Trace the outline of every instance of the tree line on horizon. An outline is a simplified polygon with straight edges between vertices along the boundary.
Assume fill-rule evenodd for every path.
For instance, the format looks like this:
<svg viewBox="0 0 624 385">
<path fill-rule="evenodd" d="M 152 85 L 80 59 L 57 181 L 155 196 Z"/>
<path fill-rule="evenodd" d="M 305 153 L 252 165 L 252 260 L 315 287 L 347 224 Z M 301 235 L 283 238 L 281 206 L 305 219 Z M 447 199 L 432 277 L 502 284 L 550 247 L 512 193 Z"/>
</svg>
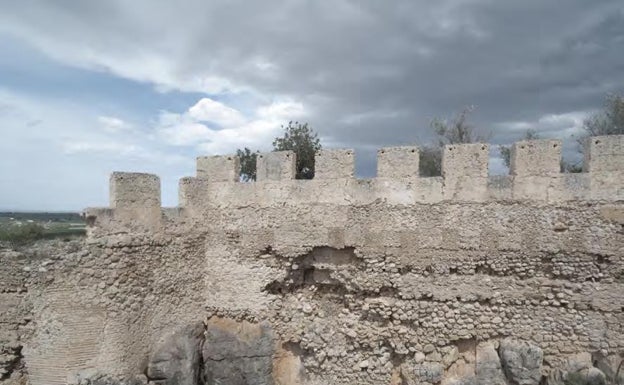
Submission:
<svg viewBox="0 0 624 385">
<path fill-rule="evenodd" d="M 451 120 L 433 119 L 430 126 L 436 138 L 434 142 L 420 146 L 419 174 L 425 177 L 441 175 L 442 157 L 443 150 L 446 145 L 489 142 L 490 136 L 481 132 L 468 122 L 469 115 L 473 112 L 474 107 L 466 107 Z M 317 134 L 309 124 L 290 121 L 284 128 L 283 136 L 274 138 L 273 144 L 273 151 L 279 151 L 292 150 L 296 155 L 296 179 L 312 179 L 314 175 L 314 159 L 316 152 L 323 148 Z M 624 135 L 624 96 L 617 94 L 607 96 L 604 107 L 601 111 L 587 118 L 583 124 L 584 133 L 576 139 L 579 144 L 579 151 L 583 151 L 582 143 L 588 136 L 617 135 Z M 246 182 L 256 180 L 256 163 L 258 151 L 254 151 L 246 147 L 237 151 L 241 164 L 240 176 L 241 180 Z M 582 165 L 562 159 L 561 164 L 561 172 L 582 172 Z M 498 147 L 505 165 L 509 168 L 511 157 L 511 146 L 502 145 Z M 540 139 L 539 133 L 529 128 L 524 134 L 523 139 L 527 140 Z"/>
</svg>

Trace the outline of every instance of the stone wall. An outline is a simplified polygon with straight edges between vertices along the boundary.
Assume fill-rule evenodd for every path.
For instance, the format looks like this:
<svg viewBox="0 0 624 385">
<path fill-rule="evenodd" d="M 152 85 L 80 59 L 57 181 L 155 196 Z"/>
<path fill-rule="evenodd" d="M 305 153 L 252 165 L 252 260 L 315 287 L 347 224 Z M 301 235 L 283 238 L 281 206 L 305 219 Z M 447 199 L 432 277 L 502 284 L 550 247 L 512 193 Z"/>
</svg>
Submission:
<svg viewBox="0 0 624 385">
<path fill-rule="evenodd" d="M 263 154 L 259 159 L 257 183 L 237 183 L 239 162 L 235 156 L 197 158 L 197 176 L 180 180 L 180 208 L 161 209 L 159 178 L 146 174 L 114 173 L 111 178 L 111 208 L 86 210 L 89 232 L 86 242 L 39 246 L 18 252 L 2 249 L 0 275 L 0 384 L 16 382 L 21 374 L 34 385 L 139 383 L 164 384 L 536 384 L 559 384 L 614 377 L 624 348 L 624 136 L 592 138 L 587 148 L 584 174 L 559 174 L 561 142 L 550 140 L 527 141 L 514 144 L 510 176 L 488 177 L 488 145 L 480 144 L 448 146 L 444 152 L 442 177 L 418 178 L 418 148 L 396 147 L 378 151 L 378 178 L 363 180 L 353 178 L 353 150 L 325 150 L 317 154 L 315 180 L 295 180 L 293 152 Z"/>
</svg>

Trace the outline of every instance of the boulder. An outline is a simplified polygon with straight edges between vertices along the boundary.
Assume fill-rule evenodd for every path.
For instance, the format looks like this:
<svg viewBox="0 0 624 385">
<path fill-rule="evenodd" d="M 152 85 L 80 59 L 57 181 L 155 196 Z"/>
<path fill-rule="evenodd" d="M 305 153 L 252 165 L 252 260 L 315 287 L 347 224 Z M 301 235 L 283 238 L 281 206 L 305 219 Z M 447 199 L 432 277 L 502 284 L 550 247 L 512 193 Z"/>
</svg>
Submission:
<svg viewBox="0 0 624 385">
<path fill-rule="evenodd" d="M 607 385 L 607 378 L 601 370 L 593 366 L 592 367 L 591 355 L 588 353 L 579 353 L 569 357 L 563 367 L 554 369 L 550 373 L 545 383 L 547 385 Z"/>
<path fill-rule="evenodd" d="M 501 341 L 499 349 L 500 357 L 503 369 L 506 376 L 511 385 L 538 385 L 541 378 L 541 369 L 543 358 L 543 352 L 539 347 L 531 343 L 509 339 Z"/>
<path fill-rule="evenodd" d="M 195 385 L 199 383 L 201 372 L 201 348 L 204 338 L 204 327 L 203 323 L 199 322 L 194 324 L 185 326 L 163 339 L 149 359 L 147 370 L 147 375 L 151 384 L 158 385 Z"/>
<path fill-rule="evenodd" d="M 204 384 L 252 385 L 266 385 L 273 384 L 272 371 L 272 362 L 274 351 L 274 342 L 272 330 L 267 323 L 253 324 L 245 321 L 239 322 L 233 320 L 214 317 L 207 322 L 206 337 L 202 352 L 204 363 Z"/>
<path fill-rule="evenodd" d="M 496 350 L 496 346 L 491 342 L 480 343 L 477 347 L 476 358 L 476 380 L 479 385 L 507 385 L 507 383 L 504 375 L 499 357 Z"/>
</svg>

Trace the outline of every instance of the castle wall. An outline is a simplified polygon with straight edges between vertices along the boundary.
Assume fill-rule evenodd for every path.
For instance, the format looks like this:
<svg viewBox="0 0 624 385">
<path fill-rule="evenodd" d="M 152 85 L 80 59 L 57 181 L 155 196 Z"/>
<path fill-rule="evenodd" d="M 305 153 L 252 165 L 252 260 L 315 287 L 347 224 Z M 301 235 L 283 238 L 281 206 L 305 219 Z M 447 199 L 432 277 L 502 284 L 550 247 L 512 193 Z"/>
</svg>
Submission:
<svg viewBox="0 0 624 385">
<path fill-rule="evenodd" d="M 544 351 L 544 376 L 578 352 L 611 356 L 624 351 L 624 202 L 624 142 L 621 137 L 592 138 L 583 174 L 559 174 L 561 142 L 548 140 L 518 142 L 513 148 L 511 174 L 503 177 L 488 177 L 488 145 L 478 144 L 448 146 L 444 152 L 442 177 L 418 177 L 418 149 L 410 146 L 379 150 L 378 178 L 363 180 L 353 178 L 353 150 L 324 150 L 317 155 L 314 180 L 295 180 L 294 153 L 282 152 L 258 155 L 258 182 L 238 183 L 238 160 L 234 156 L 198 158 L 198 175 L 180 180 L 180 208 L 161 209 L 158 177 L 142 174 L 115 173 L 111 178 L 111 208 L 86 210 L 90 234 L 81 252 L 63 253 L 40 272 L 43 262 L 30 262 L 32 273 L 14 282 L 28 282 L 28 293 L 9 292 L 10 299 L 28 305 L 33 329 L 20 340 L 33 385 L 47 383 L 38 373 L 58 373 L 58 379 L 89 368 L 126 376 L 144 372 L 150 356 L 167 331 L 202 320 L 228 319 L 270 326 L 275 348 L 273 375 L 275 384 L 371 384 L 450 383 L 460 364 L 474 365 L 474 359 L 505 338 L 531 342 Z"/>
</svg>

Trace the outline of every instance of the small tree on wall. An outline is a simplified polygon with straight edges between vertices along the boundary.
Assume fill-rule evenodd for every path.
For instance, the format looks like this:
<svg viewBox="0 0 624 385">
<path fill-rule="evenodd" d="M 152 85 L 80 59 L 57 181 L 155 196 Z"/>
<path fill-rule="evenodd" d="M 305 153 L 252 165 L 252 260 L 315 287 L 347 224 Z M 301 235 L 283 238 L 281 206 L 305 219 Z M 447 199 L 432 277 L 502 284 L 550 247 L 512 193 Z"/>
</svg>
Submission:
<svg viewBox="0 0 624 385">
<path fill-rule="evenodd" d="M 314 160 L 316 152 L 322 149 L 319 137 L 308 124 L 290 121 L 286 127 L 282 126 L 284 130 L 283 136 L 274 138 L 273 144 L 273 151 L 281 151 L 292 150 L 296 155 L 296 179 L 312 179 L 314 176 Z M 256 164 L 258 151 L 253 151 L 248 148 L 238 149 L 237 154 L 240 159 L 241 170 L 240 175 L 242 181 L 252 181 L 256 179 Z"/>
<path fill-rule="evenodd" d="M 318 136 L 307 123 L 302 124 L 298 122 L 294 122 L 290 121 L 286 127 L 283 127 L 285 131 L 283 136 L 276 138 L 273 142 L 274 151 L 279 151 L 292 150 L 296 155 L 296 179 L 312 179 L 314 176 L 314 161 L 316 152 L 322 149 Z"/>
<path fill-rule="evenodd" d="M 616 94 L 607 96 L 603 110 L 591 116 L 584 121 L 583 127 L 585 131 L 585 135 L 581 139 L 591 136 L 616 135 L 624 135 L 624 96 Z"/>
<path fill-rule="evenodd" d="M 488 139 L 479 133 L 472 125 L 468 124 L 468 118 L 474 107 L 466 107 L 450 121 L 437 118 L 433 119 L 430 126 L 437 137 L 437 142 L 432 145 L 423 146 L 420 151 L 419 172 L 421 176 L 441 176 L 442 156 L 443 149 L 446 145 L 453 144 L 484 142 Z"/>
</svg>

